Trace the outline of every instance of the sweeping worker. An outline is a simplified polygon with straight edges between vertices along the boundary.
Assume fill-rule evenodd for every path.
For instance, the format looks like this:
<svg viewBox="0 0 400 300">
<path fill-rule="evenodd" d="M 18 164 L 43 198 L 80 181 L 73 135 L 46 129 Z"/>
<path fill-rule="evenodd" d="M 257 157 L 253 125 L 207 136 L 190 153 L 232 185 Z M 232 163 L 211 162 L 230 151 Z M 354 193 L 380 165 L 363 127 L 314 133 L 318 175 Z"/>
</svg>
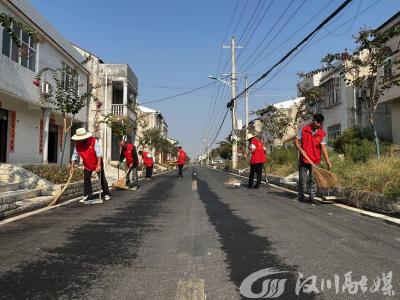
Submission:
<svg viewBox="0 0 400 300">
<path fill-rule="evenodd" d="M 252 188 L 257 189 L 259 188 L 261 183 L 262 177 L 263 164 L 267 162 L 266 155 L 266 151 L 262 141 L 251 134 L 247 134 L 246 137 L 249 143 L 249 150 L 251 154 L 250 165 L 250 170 L 248 188 Z M 253 187 L 253 182 L 255 173 L 257 177 L 256 183 Z"/>
<path fill-rule="evenodd" d="M 178 157 L 177 161 L 178 171 L 178 178 L 183 178 L 183 168 L 187 160 L 187 155 L 185 151 L 183 150 L 181 146 L 179 146 L 178 149 Z"/>
<path fill-rule="evenodd" d="M 329 170 L 332 166 L 326 147 L 326 133 L 322 128 L 324 117 L 322 114 L 315 114 L 311 123 L 299 129 L 298 133 L 294 141 L 294 143 L 300 154 L 299 161 L 298 199 L 298 201 L 305 202 L 304 189 L 307 182 L 309 197 L 309 202 L 315 203 L 316 185 L 312 170 L 312 164 L 319 165 L 321 161 L 321 152 L 324 157 Z"/>
<path fill-rule="evenodd" d="M 92 195 L 92 191 L 91 176 L 93 172 L 96 172 L 100 180 L 104 196 L 104 200 L 110 200 L 111 198 L 107 182 L 104 171 L 104 167 L 102 159 L 102 152 L 101 147 L 97 139 L 92 136 L 92 133 L 86 132 L 86 128 L 78 128 L 75 135 L 71 137 L 75 142 L 75 146 L 71 161 L 70 174 L 72 173 L 76 163 L 79 159 L 79 156 L 82 159 L 84 167 L 84 194 L 82 202 L 86 204 L 93 204 L 102 203 L 102 199 L 94 199 Z"/>
<path fill-rule="evenodd" d="M 139 151 L 139 155 L 141 155 L 143 164 L 144 165 L 146 169 L 146 173 L 145 178 L 147 180 L 151 180 L 153 171 L 154 161 L 151 154 L 145 151 Z"/>
<path fill-rule="evenodd" d="M 137 190 L 139 186 L 138 183 L 138 167 L 139 161 L 137 152 L 136 148 L 133 144 L 129 143 L 128 144 L 126 140 L 121 140 L 119 144 L 121 149 L 119 161 L 119 164 L 123 162 L 124 158 L 126 161 L 126 163 L 128 170 L 126 174 L 126 185 L 132 190 Z"/>
</svg>

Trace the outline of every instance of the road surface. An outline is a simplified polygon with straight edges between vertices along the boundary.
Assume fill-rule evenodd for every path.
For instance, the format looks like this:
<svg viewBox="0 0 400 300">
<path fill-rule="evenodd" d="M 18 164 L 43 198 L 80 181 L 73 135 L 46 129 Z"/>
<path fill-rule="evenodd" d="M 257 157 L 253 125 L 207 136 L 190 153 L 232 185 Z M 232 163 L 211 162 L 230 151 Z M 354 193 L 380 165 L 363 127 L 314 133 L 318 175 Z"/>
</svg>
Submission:
<svg viewBox="0 0 400 300">
<path fill-rule="evenodd" d="M 155 177 L 151 182 L 142 182 L 142 187 L 137 192 L 125 191 L 115 192 L 111 201 L 89 207 L 78 202 L 0 226 L 0 299 L 197 299 L 265 299 L 274 296 L 283 299 L 400 299 L 400 228 L 377 219 L 362 216 L 354 212 L 330 205 L 311 206 L 293 201 L 294 196 L 282 190 L 265 186 L 258 190 L 249 190 L 243 187 L 234 189 L 223 184 L 231 175 L 213 170 L 188 168 L 184 174 L 184 179 L 178 179 L 175 172 Z"/>
</svg>

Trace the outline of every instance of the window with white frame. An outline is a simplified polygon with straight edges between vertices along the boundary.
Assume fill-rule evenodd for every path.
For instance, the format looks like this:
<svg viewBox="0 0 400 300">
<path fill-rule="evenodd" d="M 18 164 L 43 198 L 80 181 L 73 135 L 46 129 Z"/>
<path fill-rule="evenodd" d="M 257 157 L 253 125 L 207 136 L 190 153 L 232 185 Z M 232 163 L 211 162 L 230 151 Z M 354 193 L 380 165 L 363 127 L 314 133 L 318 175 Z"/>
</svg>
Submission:
<svg viewBox="0 0 400 300">
<path fill-rule="evenodd" d="M 340 77 L 333 77 L 326 82 L 322 85 L 324 94 L 324 101 L 326 106 L 330 106 L 341 102 L 340 91 L 340 81 L 341 81 Z"/>
<path fill-rule="evenodd" d="M 331 141 L 335 140 L 337 137 L 341 135 L 341 124 L 335 124 L 335 125 L 328 127 L 328 140 Z"/>
<path fill-rule="evenodd" d="M 385 80 L 391 79 L 393 75 L 392 72 L 392 59 L 391 57 L 387 57 L 384 61 L 383 70 L 383 76 Z"/>
<path fill-rule="evenodd" d="M 18 27 L 17 26 L 14 30 L 17 35 L 21 41 L 22 45 L 22 49 L 18 49 L 17 45 L 13 42 L 10 35 L 7 31 L 3 30 L 2 54 L 10 58 L 19 64 L 29 69 L 34 72 L 36 72 L 37 50 L 37 43 L 25 32 Z"/>
</svg>

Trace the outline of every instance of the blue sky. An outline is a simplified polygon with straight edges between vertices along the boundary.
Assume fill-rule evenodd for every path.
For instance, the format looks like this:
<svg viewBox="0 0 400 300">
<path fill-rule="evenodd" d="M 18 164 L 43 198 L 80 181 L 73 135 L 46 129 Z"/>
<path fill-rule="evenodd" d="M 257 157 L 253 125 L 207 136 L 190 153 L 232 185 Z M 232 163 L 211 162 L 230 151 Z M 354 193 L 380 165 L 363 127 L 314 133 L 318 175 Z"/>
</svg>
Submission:
<svg viewBox="0 0 400 300">
<path fill-rule="evenodd" d="M 234 0 L 204 0 L 200 1 L 186 0 L 158 1 L 116 0 L 112 1 L 98 0 L 31 0 L 32 4 L 70 41 L 96 54 L 107 63 L 128 63 L 139 78 L 139 102 L 151 101 L 189 90 L 209 83 L 208 75 L 217 75 L 222 72 L 229 72 L 230 65 L 225 66 L 231 51 L 220 47 L 224 43 L 229 43 L 230 36 L 235 36 L 245 48 L 237 50 L 237 72 L 247 72 L 250 83 L 272 65 L 330 14 L 344 0 L 273 0 Z M 353 0 L 350 6 L 316 35 L 306 48 L 261 89 L 251 91 L 249 109 L 253 111 L 267 104 L 287 100 L 296 96 L 297 72 L 311 70 L 320 66 L 320 60 L 325 54 L 354 48 L 353 35 L 362 27 L 376 27 L 400 10 L 400 0 Z M 214 138 L 229 99 L 228 87 L 217 83 L 194 93 L 148 106 L 162 112 L 168 123 L 170 137 L 178 139 L 191 156 L 198 154 L 205 150 L 204 138 L 207 127 L 210 139 Z M 224 138 L 230 130 L 231 118 L 227 118 L 217 141 Z M 238 102 L 238 118 L 244 119 L 243 99 Z M 243 90 L 243 82 L 239 81 L 238 91 Z M 248 58 L 257 49 L 253 56 Z M 258 23 L 258 28 L 253 32 Z"/>
</svg>

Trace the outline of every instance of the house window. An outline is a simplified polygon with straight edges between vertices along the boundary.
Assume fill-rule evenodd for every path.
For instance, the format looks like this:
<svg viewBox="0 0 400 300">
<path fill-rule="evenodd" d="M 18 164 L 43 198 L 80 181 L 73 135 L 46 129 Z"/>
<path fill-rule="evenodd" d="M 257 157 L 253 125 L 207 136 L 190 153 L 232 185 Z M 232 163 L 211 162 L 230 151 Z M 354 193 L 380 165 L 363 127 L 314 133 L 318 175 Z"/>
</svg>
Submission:
<svg viewBox="0 0 400 300">
<path fill-rule="evenodd" d="M 36 71 L 37 51 L 37 43 L 24 31 L 17 27 L 14 30 L 21 41 L 22 45 L 22 49 L 18 49 L 17 45 L 13 42 L 9 33 L 3 30 L 3 36 L 2 53 L 24 67 L 29 69 L 34 72 Z"/>
<path fill-rule="evenodd" d="M 331 141 L 335 140 L 341 133 L 341 124 L 338 124 L 328 127 L 328 140 Z"/>
<path fill-rule="evenodd" d="M 62 88 L 63 86 L 64 91 L 68 91 L 70 88 L 70 84 L 74 84 L 76 89 L 78 90 L 78 95 L 79 93 L 79 75 L 77 76 L 73 76 L 71 73 L 72 69 L 73 68 L 64 62 L 62 62 L 61 82 Z"/>
<path fill-rule="evenodd" d="M 391 57 L 387 57 L 384 61 L 383 70 L 383 76 L 385 80 L 391 79 L 393 75 L 392 72 L 392 59 Z"/>
<path fill-rule="evenodd" d="M 333 77 L 325 83 L 323 84 L 324 96 L 324 101 L 326 106 L 330 106 L 341 102 L 340 91 L 340 77 Z"/>
</svg>

